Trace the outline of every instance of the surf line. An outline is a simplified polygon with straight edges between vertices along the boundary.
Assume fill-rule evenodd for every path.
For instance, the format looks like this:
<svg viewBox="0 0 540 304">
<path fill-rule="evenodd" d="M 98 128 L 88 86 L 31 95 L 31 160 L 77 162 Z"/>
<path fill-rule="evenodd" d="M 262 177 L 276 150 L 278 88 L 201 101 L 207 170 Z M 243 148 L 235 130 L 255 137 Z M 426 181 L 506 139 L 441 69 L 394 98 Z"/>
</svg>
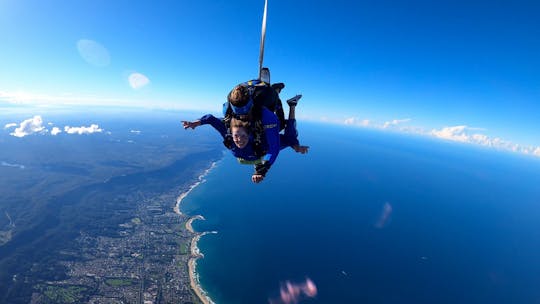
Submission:
<svg viewBox="0 0 540 304">
<path fill-rule="evenodd" d="M 174 212 L 179 215 L 182 215 L 182 211 L 181 213 L 180 208 L 181 203 L 189 193 L 203 182 L 205 181 L 205 177 L 209 174 L 209 172 L 217 166 L 217 161 L 216 161 L 211 164 L 209 168 L 205 170 L 189 188 L 188 190 L 182 193 L 177 197 L 176 202 L 174 209 Z"/>
<path fill-rule="evenodd" d="M 204 257 L 197 245 L 201 237 L 208 234 L 216 234 L 218 231 L 212 231 L 199 233 L 194 230 L 192 226 L 193 221 L 198 220 L 206 220 L 202 215 L 196 215 L 189 218 L 186 222 L 185 226 L 188 231 L 193 234 L 193 236 L 190 242 L 190 257 L 188 261 L 188 271 L 190 282 L 190 287 L 203 304 L 215 304 L 215 302 L 209 297 L 207 293 L 200 284 L 199 275 L 196 270 L 197 262 L 198 259 Z M 189 188 L 178 196 L 174 208 L 174 212 L 179 215 L 184 216 L 180 209 L 182 201 L 188 196 L 191 191 L 205 181 L 205 177 L 217 166 L 218 161 L 216 161 L 211 164 L 209 168 L 205 170 Z"/>
<path fill-rule="evenodd" d="M 197 264 L 197 260 L 204 257 L 197 245 L 201 237 L 202 237 L 208 234 L 217 234 L 217 231 L 209 231 L 200 233 L 196 232 L 192 229 L 191 224 L 193 220 L 204 220 L 204 217 L 199 215 L 190 219 L 186 224 L 186 228 L 195 234 L 195 235 L 191 242 L 190 251 L 191 255 L 188 264 L 188 269 L 190 281 L 190 286 L 200 300 L 204 304 L 215 304 L 215 302 L 211 299 L 206 291 L 202 287 L 200 283 L 200 278 L 198 273 L 196 269 Z"/>
</svg>

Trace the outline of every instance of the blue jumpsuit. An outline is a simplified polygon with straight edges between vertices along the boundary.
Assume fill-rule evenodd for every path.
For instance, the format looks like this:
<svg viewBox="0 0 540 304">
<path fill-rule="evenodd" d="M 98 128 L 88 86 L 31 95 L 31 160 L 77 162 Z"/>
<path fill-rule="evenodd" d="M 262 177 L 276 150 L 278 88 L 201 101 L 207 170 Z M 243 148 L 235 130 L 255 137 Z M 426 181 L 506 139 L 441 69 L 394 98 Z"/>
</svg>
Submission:
<svg viewBox="0 0 540 304">
<path fill-rule="evenodd" d="M 298 145 L 296 125 L 295 120 L 288 120 L 285 130 L 285 134 L 279 134 L 279 122 L 276 115 L 264 107 L 262 114 L 262 123 L 265 130 L 266 146 L 262 148 L 268 153 L 264 157 L 257 156 L 253 148 L 253 138 L 250 134 L 249 144 L 245 147 L 241 149 L 234 145 L 232 146 L 231 151 L 234 156 L 242 163 L 253 163 L 261 160 L 266 161 L 270 166 L 274 163 L 280 150 L 290 146 Z M 227 134 L 227 130 L 222 120 L 210 114 L 207 114 L 200 118 L 201 125 L 209 124 L 220 133 L 224 139 Z"/>
</svg>

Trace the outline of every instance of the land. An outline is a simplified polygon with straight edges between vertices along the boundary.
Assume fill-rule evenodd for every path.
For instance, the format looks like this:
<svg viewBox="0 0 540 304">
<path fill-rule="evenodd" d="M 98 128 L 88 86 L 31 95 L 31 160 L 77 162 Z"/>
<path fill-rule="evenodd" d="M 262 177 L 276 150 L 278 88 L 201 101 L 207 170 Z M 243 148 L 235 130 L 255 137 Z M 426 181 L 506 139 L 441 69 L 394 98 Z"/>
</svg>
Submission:
<svg viewBox="0 0 540 304">
<path fill-rule="evenodd" d="M 134 135 L 127 130 L 122 136 L 115 132 L 93 136 L 54 137 L 37 135 L 33 137 L 19 139 L 0 134 L 0 161 L 5 162 L 0 168 L 0 265 L 0 303 L 200 303 L 190 284 L 188 268 L 191 241 L 197 234 L 186 230 L 187 216 L 173 211 L 178 197 L 187 192 L 211 164 L 223 156 L 221 147 L 212 142 L 190 137 L 177 124 L 154 126 L 155 132 L 145 131 L 143 136 Z M 161 134 L 168 129 L 172 131 L 167 134 Z"/>
<path fill-rule="evenodd" d="M 189 244 L 194 235 L 184 228 L 186 217 L 172 212 L 172 203 L 176 197 L 172 194 L 146 198 L 143 193 L 134 193 L 124 201 L 136 205 L 135 211 L 118 209 L 110 216 L 124 218 L 127 212 L 133 217 L 115 227 L 117 232 L 107 236 L 81 232 L 76 241 L 78 250 L 65 250 L 60 253 L 65 257 L 58 262 L 67 269 L 67 278 L 63 280 L 50 281 L 34 286 L 31 303 L 45 303 L 52 302 L 77 303 L 83 301 L 90 303 L 199 303 L 189 286 L 189 274 L 186 267 L 191 254 L 180 248 Z M 115 230 L 114 226 L 109 230 Z"/>
</svg>

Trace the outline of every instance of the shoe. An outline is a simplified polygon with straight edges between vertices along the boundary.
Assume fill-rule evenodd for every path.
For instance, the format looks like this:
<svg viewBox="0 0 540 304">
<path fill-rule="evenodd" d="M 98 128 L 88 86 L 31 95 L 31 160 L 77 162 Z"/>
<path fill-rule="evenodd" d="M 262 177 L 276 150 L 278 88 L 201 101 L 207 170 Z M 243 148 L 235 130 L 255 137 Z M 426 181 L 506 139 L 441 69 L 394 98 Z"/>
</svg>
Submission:
<svg viewBox="0 0 540 304">
<path fill-rule="evenodd" d="M 297 95 L 287 100 L 287 104 L 290 106 L 296 106 L 298 102 L 302 96 L 300 93 L 299 95 Z"/>
<path fill-rule="evenodd" d="M 279 94 L 284 87 L 285 87 L 284 83 L 275 83 L 270 86 Z"/>
</svg>

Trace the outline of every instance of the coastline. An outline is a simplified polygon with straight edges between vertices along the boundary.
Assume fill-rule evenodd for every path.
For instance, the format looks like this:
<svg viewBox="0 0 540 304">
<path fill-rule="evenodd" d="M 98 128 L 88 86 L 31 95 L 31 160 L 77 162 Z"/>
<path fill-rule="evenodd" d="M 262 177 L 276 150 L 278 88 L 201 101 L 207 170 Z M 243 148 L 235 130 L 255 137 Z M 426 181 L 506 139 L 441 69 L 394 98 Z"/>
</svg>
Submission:
<svg viewBox="0 0 540 304">
<path fill-rule="evenodd" d="M 192 233 L 196 233 L 193 228 L 192 225 L 193 221 L 198 220 L 205 220 L 205 218 L 201 215 L 197 215 L 193 217 L 192 217 L 187 221 L 185 226 L 188 231 Z"/>
<path fill-rule="evenodd" d="M 182 215 L 182 211 L 181 213 L 180 208 L 181 203 L 186 196 L 195 188 L 201 184 L 203 181 L 204 183 L 204 178 L 212 169 L 216 167 L 217 163 L 218 162 L 212 162 L 212 163 L 209 168 L 204 171 L 198 178 L 196 182 L 191 185 L 188 190 L 180 194 L 176 200 L 176 203 L 174 208 L 174 212 L 180 215 Z"/>
<path fill-rule="evenodd" d="M 188 268 L 190 280 L 190 285 L 192 289 L 198 297 L 203 304 L 215 304 L 204 289 L 200 286 L 199 276 L 196 270 L 197 262 L 198 258 L 203 258 L 204 256 L 200 251 L 197 244 L 201 237 L 208 234 L 217 234 L 217 231 L 211 231 L 209 232 L 197 233 L 195 237 L 192 240 L 190 248 L 191 250 L 191 256 L 188 262 Z"/>
<path fill-rule="evenodd" d="M 197 245 L 201 237 L 207 234 L 216 234 L 218 231 L 205 232 L 199 233 L 194 230 L 192 226 L 193 221 L 198 220 L 206 220 L 202 215 L 196 215 L 188 219 L 185 225 L 187 230 L 195 236 L 191 239 L 190 250 L 190 257 L 188 261 L 188 270 L 190 281 L 190 287 L 203 304 L 215 304 L 215 302 L 208 296 L 206 291 L 201 286 L 199 280 L 199 276 L 196 270 L 197 260 L 205 256 L 200 251 Z M 212 162 L 209 168 L 204 171 L 198 178 L 196 182 L 191 185 L 188 190 L 180 194 L 176 200 L 176 203 L 173 209 L 176 214 L 183 215 L 180 209 L 181 203 L 191 191 L 205 181 L 204 178 L 210 171 L 216 167 L 217 162 Z"/>
</svg>

